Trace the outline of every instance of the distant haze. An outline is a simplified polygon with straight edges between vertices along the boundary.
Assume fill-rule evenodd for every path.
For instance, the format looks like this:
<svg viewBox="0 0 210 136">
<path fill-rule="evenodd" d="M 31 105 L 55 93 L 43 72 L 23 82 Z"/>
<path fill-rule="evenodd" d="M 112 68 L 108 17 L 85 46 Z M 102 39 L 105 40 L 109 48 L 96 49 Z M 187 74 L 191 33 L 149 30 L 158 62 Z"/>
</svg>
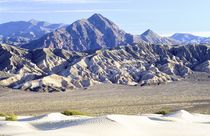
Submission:
<svg viewBox="0 0 210 136">
<path fill-rule="evenodd" d="M 206 37 L 210 37 L 210 32 L 184 32 L 180 31 L 179 33 L 185 33 L 192 34 L 198 36 Z M 175 33 L 160 33 L 161 36 L 165 36 L 166 37 L 171 36 Z"/>
</svg>

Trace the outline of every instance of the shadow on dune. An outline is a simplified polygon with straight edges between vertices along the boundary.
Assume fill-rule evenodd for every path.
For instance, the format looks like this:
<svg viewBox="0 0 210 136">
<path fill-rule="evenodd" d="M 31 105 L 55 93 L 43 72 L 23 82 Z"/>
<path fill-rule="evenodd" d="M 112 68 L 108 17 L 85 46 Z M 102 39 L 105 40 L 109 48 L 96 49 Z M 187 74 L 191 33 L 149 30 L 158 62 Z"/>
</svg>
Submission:
<svg viewBox="0 0 210 136">
<path fill-rule="evenodd" d="M 54 130 L 68 128 L 79 126 L 84 126 L 82 125 L 87 126 L 97 124 L 102 124 L 102 125 L 106 124 L 110 124 L 117 123 L 116 121 L 111 120 L 108 118 L 104 116 L 105 117 L 89 118 L 85 118 L 77 119 L 67 120 L 55 121 L 49 122 L 51 121 L 43 121 L 31 123 L 32 125 L 33 126 L 38 129 L 43 131 Z"/>
</svg>

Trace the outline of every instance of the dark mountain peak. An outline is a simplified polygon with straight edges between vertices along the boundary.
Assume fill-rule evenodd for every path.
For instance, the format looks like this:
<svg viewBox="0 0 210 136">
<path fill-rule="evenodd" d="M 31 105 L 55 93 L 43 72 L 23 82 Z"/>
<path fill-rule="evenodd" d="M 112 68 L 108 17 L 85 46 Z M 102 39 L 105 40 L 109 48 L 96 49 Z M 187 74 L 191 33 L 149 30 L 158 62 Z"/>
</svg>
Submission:
<svg viewBox="0 0 210 136">
<path fill-rule="evenodd" d="M 157 36 L 159 35 L 150 29 L 149 29 L 143 33 L 142 36 Z"/>
<path fill-rule="evenodd" d="M 96 13 L 92 15 L 92 16 L 87 19 L 90 20 L 95 20 L 102 19 L 100 20 L 108 19 L 106 18 L 100 14 L 98 13 Z"/>
<path fill-rule="evenodd" d="M 149 29 L 148 29 L 144 32 L 150 33 L 148 32 L 153 32 L 153 30 Z"/>
<path fill-rule="evenodd" d="M 105 17 L 100 14 L 95 14 L 93 15 L 89 18 L 87 20 L 94 25 L 97 26 L 107 25 L 108 27 L 108 25 L 111 26 L 115 26 L 115 24 L 111 21 Z"/>
<path fill-rule="evenodd" d="M 120 30 L 118 26 L 113 22 L 100 14 L 95 14 L 93 15 L 89 18 L 87 19 L 90 24 L 91 24 L 97 29 L 104 34 L 110 37 L 111 35 L 115 37 L 119 37 L 120 33 L 125 33 L 124 31 Z"/>
</svg>

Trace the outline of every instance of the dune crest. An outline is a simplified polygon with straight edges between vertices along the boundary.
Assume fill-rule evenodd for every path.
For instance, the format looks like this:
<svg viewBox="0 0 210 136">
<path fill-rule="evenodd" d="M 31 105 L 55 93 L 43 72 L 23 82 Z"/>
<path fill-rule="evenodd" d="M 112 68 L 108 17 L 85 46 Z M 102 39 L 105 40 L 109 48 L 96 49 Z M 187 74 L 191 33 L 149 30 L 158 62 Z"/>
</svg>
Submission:
<svg viewBox="0 0 210 136">
<path fill-rule="evenodd" d="M 12 136 L 16 135 L 21 136 L 67 136 L 71 135 L 78 136 L 114 136 L 118 135 L 123 136 L 137 136 L 141 135 L 148 136 L 160 136 L 164 135 L 171 136 L 179 135 L 186 136 L 199 136 L 210 135 L 210 115 L 192 114 L 186 111 L 183 110 L 166 115 L 157 115 L 153 114 L 147 115 L 111 115 L 95 117 L 75 116 L 66 116 L 59 113 L 52 113 L 35 117 L 19 117 L 19 120 L 14 122 L 6 121 L 0 121 L 0 135 L 8 135 Z M 190 129 L 192 131 L 187 131 Z"/>
</svg>

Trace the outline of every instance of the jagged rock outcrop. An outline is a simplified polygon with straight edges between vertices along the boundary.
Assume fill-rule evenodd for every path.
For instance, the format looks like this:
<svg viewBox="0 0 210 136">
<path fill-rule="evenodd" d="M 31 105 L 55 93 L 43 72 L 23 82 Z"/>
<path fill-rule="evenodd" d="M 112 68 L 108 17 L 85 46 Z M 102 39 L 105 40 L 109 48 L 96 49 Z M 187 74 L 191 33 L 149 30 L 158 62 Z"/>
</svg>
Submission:
<svg viewBox="0 0 210 136">
<path fill-rule="evenodd" d="M 31 21 L 21 21 L 11 22 L 0 24 L 0 35 L 1 43 L 4 43 L 18 46 L 24 44 L 28 43 L 33 40 L 37 39 L 48 33 L 53 31 L 59 28 L 65 26 L 62 24 L 50 24 L 46 22 L 33 20 L 29 20 Z"/>
<path fill-rule="evenodd" d="M 21 49 L 11 46 L 3 44 L 1 44 L 0 49 L 0 71 L 5 71 L 7 72 L 16 74 L 17 73 L 34 73 L 41 74 L 42 72 L 42 70 L 38 68 L 35 64 L 31 63 L 28 59 L 31 56 L 27 50 Z"/>
<path fill-rule="evenodd" d="M 1 44 L 0 49 L 0 61 L 1 65 L 0 67 L 0 71 L 7 71 L 7 72 L 16 74 L 21 73 L 39 73 L 37 74 L 49 73 L 52 71 L 58 71 L 63 69 L 69 65 L 70 65 L 77 62 L 76 61 L 85 53 L 78 53 L 57 49 L 52 49 L 48 48 L 33 50 L 31 51 L 3 44 Z"/>
<path fill-rule="evenodd" d="M 81 88 L 86 88 L 98 83 L 110 83 L 128 85 L 148 85 L 159 84 L 167 82 L 179 80 L 195 71 L 208 72 L 210 71 L 209 63 L 210 59 L 210 48 L 205 45 L 196 45 L 176 46 L 148 44 L 136 44 L 134 45 L 117 47 L 113 49 L 105 49 L 99 50 L 94 53 L 80 53 L 57 49 L 52 49 L 48 48 L 32 50 L 29 51 L 6 45 L 0 45 L 0 63 L 4 65 L 1 66 L 1 71 L 9 74 L 11 76 L 2 78 L 1 77 L 0 84 L 8 87 L 34 91 L 65 91 L 66 89 Z M 5 57 L 10 59 L 5 62 Z"/>
<path fill-rule="evenodd" d="M 26 50 L 17 48 L 17 47 L 6 45 L 5 44 L 0 46 L 0 64 L 1 62 L 0 71 L 3 73 L 9 73 L 7 74 L 11 76 L 1 77 L 0 85 L 7 86 L 13 88 L 25 88 L 24 84 L 30 81 L 35 80 L 41 79 L 45 77 L 55 73 L 55 74 L 63 70 L 69 66 L 70 65 L 72 65 L 81 59 L 81 57 L 85 55 L 86 54 L 72 52 L 58 49 L 39 49 L 31 51 Z"/>
<path fill-rule="evenodd" d="M 185 45 L 181 46 L 177 46 L 172 48 L 171 51 L 175 57 L 176 56 L 179 60 L 181 60 L 184 65 L 188 67 L 189 67 L 194 70 L 195 67 L 206 61 L 210 59 L 210 53 L 209 46 L 207 45 Z"/>
</svg>

